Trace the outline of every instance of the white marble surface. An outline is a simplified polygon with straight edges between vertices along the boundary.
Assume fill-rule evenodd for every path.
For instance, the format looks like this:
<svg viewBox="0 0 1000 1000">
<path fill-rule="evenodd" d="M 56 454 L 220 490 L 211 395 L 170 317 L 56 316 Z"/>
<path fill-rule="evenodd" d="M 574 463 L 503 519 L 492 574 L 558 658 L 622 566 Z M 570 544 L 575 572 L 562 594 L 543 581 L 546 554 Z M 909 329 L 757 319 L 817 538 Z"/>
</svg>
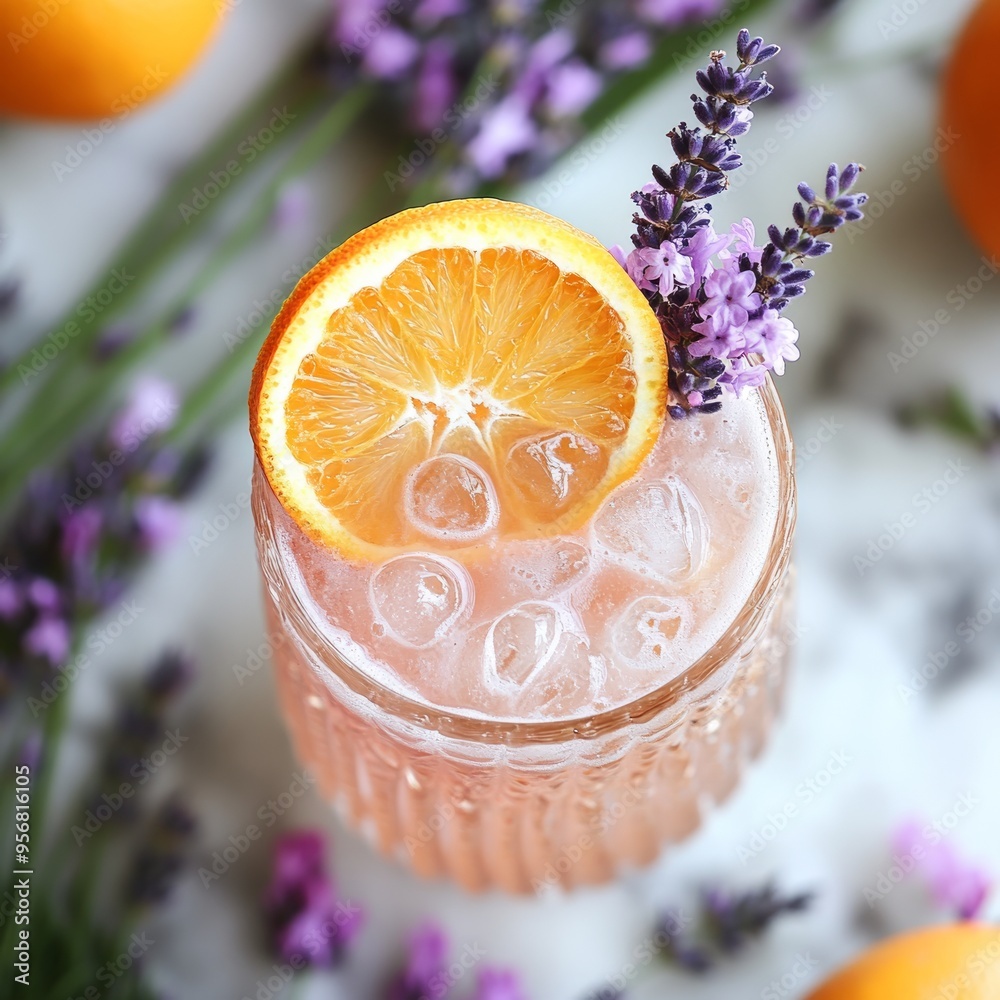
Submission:
<svg viewBox="0 0 1000 1000">
<path fill-rule="evenodd" d="M 981 402 L 995 400 L 1000 284 L 987 284 L 912 361 L 895 374 L 886 356 L 981 265 L 950 214 L 935 170 L 906 169 L 933 141 L 935 92 L 930 71 L 892 55 L 925 42 L 938 54 L 968 2 L 925 0 L 899 31 L 883 31 L 895 0 L 854 0 L 807 77 L 815 107 L 792 104 L 761 115 L 744 147 L 768 162 L 724 202 L 724 214 L 783 219 L 799 179 L 819 180 L 829 159 L 865 161 L 867 190 L 879 192 L 901 177 L 906 189 L 872 226 L 820 264 L 821 276 L 794 314 L 803 334 L 804 358 L 780 384 L 800 448 L 801 519 L 798 534 L 802 636 L 784 720 L 765 756 L 696 837 L 640 876 L 559 899 L 470 898 L 448 885 L 420 883 L 338 828 L 323 804 L 307 795 L 281 821 L 281 825 L 315 824 L 331 829 L 343 892 L 367 905 L 370 921 L 346 968 L 312 982 L 309 996 L 374 997 L 404 930 L 429 913 L 452 927 L 457 941 L 482 944 L 490 962 L 517 966 L 533 1000 L 575 1000 L 623 968 L 659 905 L 686 902 L 705 879 L 741 886 L 775 874 L 787 888 L 813 887 L 820 895 L 810 914 L 781 923 L 764 943 L 703 981 L 660 971 L 635 985 L 634 997 L 753 998 L 783 975 L 791 998 L 863 945 L 873 935 L 930 917 L 919 896 L 900 888 L 870 911 L 861 893 L 888 864 L 888 832 L 906 815 L 945 820 L 957 799 L 970 792 L 977 802 L 950 835 L 964 854 L 1000 874 L 1000 799 L 995 769 L 1000 761 L 1000 623 L 988 623 L 949 668 L 952 682 L 905 702 L 897 688 L 1000 588 L 1000 475 L 996 462 L 936 433 L 903 433 L 890 418 L 893 404 L 959 378 Z M 213 53 L 177 93 L 120 126 L 72 175 L 59 183 L 49 167 L 77 130 L 11 124 L 0 133 L 2 261 L 27 275 L 25 303 L 8 336 L 15 339 L 71 304 L 177 163 L 249 93 L 296 38 L 317 27 L 322 2 L 242 0 Z M 288 786 L 296 769 L 276 710 L 272 680 L 266 668 L 240 686 L 232 671 L 263 638 L 249 511 L 243 511 L 217 541 L 198 555 L 183 543 L 142 578 L 136 596 L 149 611 L 77 687 L 78 731 L 107 715 L 107 682 L 178 640 L 196 654 L 205 669 L 188 704 L 191 741 L 177 757 L 174 777 L 184 782 L 202 819 L 198 865 L 251 822 L 260 806 Z M 267 850 L 257 845 L 207 890 L 190 874 L 154 929 L 153 967 L 159 981 L 187 999 L 253 996 L 269 965 L 260 955 L 257 901 L 268 868 Z M 646 163 L 666 156 L 663 131 L 686 110 L 687 81 L 669 83 L 622 116 L 620 135 L 572 169 L 561 194 L 536 184 L 523 195 L 611 243 L 628 235 L 628 191 L 645 181 Z M 221 338 L 286 263 L 302 257 L 327 226 L 325 213 L 350 162 L 326 165 L 311 178 L 318 205 L 315 223 L 254 248 L 201 310 L 194 334 L 162 364 L 180 374 L 223 350 Z M 239 425 L 225 435 L 210 483 L 190 509 L 191 530 L 247 489 L 251 448 Z M 860 576 L 853 558 L 914 504 L 914 496 L 940 477 L 951 461 L 969 470 L 873 567 Z M 749 861 L 741 849 L 789 802 L 796 813 L 784 831 Z M 871 317 L 872 329 L 841 359 L 845 317 L 853 310 Z M 811 802 L 799 789 L 810 777 L 818 781 L 835 752 L 851 760 Z M 803 976 L 795 964 L 802 953 L 816 961 Z M 780 41 L 783 19 L 770 19 Z"/>
</svg>

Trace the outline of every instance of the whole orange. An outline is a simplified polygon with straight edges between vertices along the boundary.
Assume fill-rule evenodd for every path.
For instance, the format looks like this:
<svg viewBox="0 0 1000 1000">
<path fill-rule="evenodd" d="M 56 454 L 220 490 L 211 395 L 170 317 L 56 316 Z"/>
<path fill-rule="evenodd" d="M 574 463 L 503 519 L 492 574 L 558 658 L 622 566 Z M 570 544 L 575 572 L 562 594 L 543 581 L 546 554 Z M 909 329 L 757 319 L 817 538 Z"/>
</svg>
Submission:
<svg viewBox="0 0 1000 1000">
<path fill-rule="evenodd" d="M 842 970 L 809 996 L 808 1000 L 997 1000 L 1000 996 L 1000 927 L 979 924 L 961 923 L 922 929 L 886 940 L 865 953 L 851 965 Z"/>
<path fill-rule="evenodd" d="M 4 0 L 0 5 L 0 43 L 6 53 L 0 58 L 0 114 L 57 120 L 87 120 L 124 116 L 175 82 L 203 50 L 221 17 L 225 4 L 219 0 Z"/>
<path fill-rule="evenodd" d="M 944 180 L 952 204 L 972 238 L 987 253 L 1000 255 L 1000 188 L 996 179 L 998 158 L 1000 154 L 1000 132 L 996 127 L 996 109 L 990 86 L 983 76 L 994 66 L 1000 43 L 1000 0 L 981 0 L 961 32 L 945 71 L 937 141 L 941 149 Z"/>
</svg>

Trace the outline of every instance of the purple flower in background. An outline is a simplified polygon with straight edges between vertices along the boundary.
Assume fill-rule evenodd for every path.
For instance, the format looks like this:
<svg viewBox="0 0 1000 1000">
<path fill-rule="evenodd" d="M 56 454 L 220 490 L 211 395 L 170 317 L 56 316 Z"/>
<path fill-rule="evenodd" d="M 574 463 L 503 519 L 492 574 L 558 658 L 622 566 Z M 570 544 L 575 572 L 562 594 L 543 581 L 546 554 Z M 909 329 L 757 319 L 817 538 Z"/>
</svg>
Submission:
<svg viewBox="0 0 1000 1000">
<path fill-rule="evenodd" d="M 135 387 L 123 409 L 104 432 L 78 444 L 63 465 L 43 471 L 27 484 L 21 503 L 0 535 L 0 576 L 0 704 L 20 685 L 27 697 L 36 697 L 48 670 L 64 661 L 75 639 L 88 621 L 119 599 L 130 577 L 150 552 L 176 538 L 180 526 L 178 501 L 196 486 L 207 460 L 200 447 L 184 455 L 166 446 L 158 434 L 172 424 L 177 400 L 173 389 L 157 379 L 144 379 Z"/>
<path fill-rule="evenodd" d="M 419 133 L 430 133 L 444 120 L 445 116 L 458 97 L 458 84 L 453 65 L 453 51 L 451 45 L 444 39 L 433 39 L 428 43 L 422 57 L 415 84 L 416 98 L 412 114 L 414 126 Z"/>
<path fill-rule="evenodd" d="M 63 619 L 43 614 L 26 632 L 23 639 L 23 648 L 31 655 L 48 660 L 54 666 L 61 664 L 69 653 L 71 638 L 68 623 Z"/>
<path fill-rule="evenodd" d="M 466 155 L 482 176 L 487 179 L 495 179 L 502 175 L 511 158 L 532 148 L 537 139 L 538 131 L 526 103 L 517 95 L 511 95 L 484 114 L 479 132 L 466 145 Z"/>
<path fill-rule="evenodd" d="M 65 518 L 62 527 L 61 550 L 65 558 L 72 562 L 88 560 L 94 553 L 99 542 L 102 525 L 102 515 L 100 510 L 94 507 L 86 507 L 71 511 Z"/>
<path fill-rule="evenodd" d="M 612 39 L 604 44 L 599 51 L 599 63 L 611 71 L 627 70 L 643 64 L 649 59 L 652 52 L 652 44 L 648 35 L 643 31 L 635 30 Z"/>
<path fill-rule="evenodd" d="M 724 0 L 640 0 L 638 11 L 641 18 L 649 22 L 663 26 L 674 26 L 687 20 L 704 19 L 718 13 L 724 6 Z"/>
<path fill-rule="evenodd" d="M 138 540 L 146 548 L 152 551 L 162 549 L 176 540 L 181 535 L 183 524 L 183 517 L 180 505 L 170 498 L 157 495 L 138 497 L 135 503 L 135 517 L 138 530 Z"/>
<path fill-rule="evenodd" d="M 621 74 L 640 68 L 654 56 L 657 44 L 684 24 L 715 15 L 725 0 L 623 0 L 615 4 L 569 4 L 554 10 L 535 0 L 499 0 L 474 4 L 463 0 L 419 0 L 405 4 L 388 4 L 387 0 L 341 0 L 335 3 L 328 70 L 340 89 L 347 89 L 363 78 L 376 81 L 381 97 L 399 108 L 417 136 L 447 135 L 453 155 L 441 180 L 446 192 L 464 192 L 495 180 L 513 181 L 536 175 L 586 131 L 578 119 Z M 416 172 L 422 175 L 429 165 L 424 162 Z"/>
<path fill-rule="evenodd" d="M 272 221 L 275 228 L 280 231 L 294 229 L 301 225 L 309 219 L 314 209 L 312 194 L 308 185 L 300 179 L 295 179 L 285 184 L 279 192 L 273 213 Z"/>
<path fill-rule="evenodd" d="M 0 619 L 8 622 L 16 618 L 24 608 L 24 597 L 21 589 L 12 579 L 0 578 Z"/>
<path fill-rule="evenodd" d="M 317 966 L 334 966 L 342 960 L 347 946 L 360 929 L 364 917 L 357 906 L 337 899 L 334 883 L 326 871 L 324 861 L 325 845 L 321 833 L 304 830 L 280 836 L 275 847 L 273 874 L 264 902 L 272 945 L 277 955 L 284 961 L 301 960 Z"/>
<path fill-rule="evenodd" d="M 892 846 L 894 854 L 912 858 L 916 863 L 915 873 L 920 875 L 927 885 L 936 904 L 951 911 L 961 920 L 971 920 L 978 916 L 992 888 L 992 879 L 984 870 L 963 860 L 950 842 L 938 836 L 927 837 L 927 827 L 914 819 L 902 824 L 893 835 Z"/>
<path fill-rule="evenodd" d="M 426 922 L 411 933 L 407 946 L 407 957 L 404 967 L 391 981 L 385 994 L 385 1000 L 423 1000 L 428 997 L 443 996 L 447 989 L 447 968 L 449 948 L 448 938 L 440 926 L 432 922 Z"/>
<path fill-rule="evenodd" d="M 152 435 L 165 431 L 172 425 L 178 411 L 179 401 L 175 388 L 169 383 L 157 377 L 147 375 L 138 377 L 131 390 L 126 406 L 113 420 L 109 432 L 109 440 L 112 446 L 126 452 L 131 452 Z"/>
<path fill-rule="evenodd" d="M 548 75 L 546 95 L 546 108 L 554 117 L 568 117 L 577 115 L 592 103 L 602 90 L 603 82 L 600 74 L 580 60 L 574 59 L 554 67 Z"/>
<path fill-rule="evenodd" d="M 479 971 L 472 1000 L 527 1000 L 517 975 L 512 970 L 485 968 Z"/>
</svg>

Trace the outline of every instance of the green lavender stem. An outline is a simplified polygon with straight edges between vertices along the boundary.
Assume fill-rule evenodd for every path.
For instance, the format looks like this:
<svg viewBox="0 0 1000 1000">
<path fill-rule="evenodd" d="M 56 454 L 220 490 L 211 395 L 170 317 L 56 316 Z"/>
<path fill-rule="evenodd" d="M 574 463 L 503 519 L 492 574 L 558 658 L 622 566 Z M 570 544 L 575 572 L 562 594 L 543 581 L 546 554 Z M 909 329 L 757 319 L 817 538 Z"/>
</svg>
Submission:
<svg viewBox="0 0 1000 1000">
<path fill-rule="evenodd" d="M 319 86 L 308 85 L 303 93 L 294 93 L 290 98 L 281 97 L 302 74 L 297 60 L 262 88 L 230 125 L 170 184 L 116 257 L 112 265 L 80 300 L 99 295 L 105 289 L 109 274 L 117 268 L 136 275 L 107 309 L 91 318 L 80 318 L 75 307 L 53 327 L 59 331 L 74 321 L 79 331 L 60 356 L 63 362 L 93 340 L 99 330 L 138 296 L 147 277 L 156 275 L 160 267 L 206 228 L 225 199 L 215 199 L 183 225 L 178 207 L 193 189 L 204 182 L 212 168 L 232 158 L 234 151 L 272 104 L 290 99 L 296 110 L 295 128 L 304 124 L 308 112 L 325 93 Z M 21 369 L 30 364 L 42 337 L 30 344 L 0 372 L 0 392 L 7 390 L 21 377 Z M 279 144 L 271 143 L 253 160 L 253 169 L 244 169 L 231 180 L 233 189 L 245 181 Z M 45 370 L 51 372 L 61 359 L 53 359 Z"/>
<path fill-rule="evenodd" d="M 237 227 L 224 241 L 207 264 L 165 316 L 152 324 L 99 368 L 85 386 L 68 401 L 52 410 L 53 400 L 49 400 L 49 416 L 34 427 L 34 433 L 20 432 L 18 446 L 7 449 L 11 456 L 0 485 L 0 506 L 9 501 L 33 469 L 45 463 L 67 443 L 67 428 L 76 429 L 86 420 L 93 407 L 106 399 L 122 376 L 161 342 L 177 309 L 194 301 L 212 281 L 247 245 L 250 239 L 265 226 L 271 215 L 278 195 L 287 182 L 312 166 L 347 129 L 367 105 L 371 90 L 361 86 L 340 99 L 314 126 L 300 146 L 273 178 Z"/>
</svg>

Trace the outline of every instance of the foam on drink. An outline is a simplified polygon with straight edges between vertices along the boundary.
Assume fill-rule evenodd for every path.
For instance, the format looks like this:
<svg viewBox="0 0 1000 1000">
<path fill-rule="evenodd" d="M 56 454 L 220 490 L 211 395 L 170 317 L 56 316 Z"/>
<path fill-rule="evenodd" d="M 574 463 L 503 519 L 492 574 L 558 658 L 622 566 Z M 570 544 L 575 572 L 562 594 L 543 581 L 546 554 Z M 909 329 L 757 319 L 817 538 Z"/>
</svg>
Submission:
<svg viewBox="0 0 1000 1000">
<path fill-rule="evenodd" d="M 379 565 L 355 563 L 309 540 L 271 497 L 286 573 L 295 583 L 297 597 L 334 648 L 377 683 L 429 705 L 492 718 L 529 719 L 577 717 L 623 704 L 675 678 L 715 644 L 745 604 L 763 568 L 775 526 L 778 507 L 778 474 L 770 428 L 757 391 L 727 401 L 723 413 L 666 422 L 656 447 L 637 474 L 611 494 L 591 521 L 575 532 L 554 538 L 506 539 L 500 533 L 497 495 L 486 471 L 460 456 L 439 456 L 412 471 L 404 501 L 406 514 L 427 541 L 425 551 L 398 555 Z M 552 435 L 552 440 L 525 446 L 512 458 L 532 466 L 531 490 L 539 493 L 544 472 L 558 494 L 562 451 L 583 446 Z M 474 538 L 480 545 L 474 558 L 462 558 L 455 548 Z"/>
</svg>

